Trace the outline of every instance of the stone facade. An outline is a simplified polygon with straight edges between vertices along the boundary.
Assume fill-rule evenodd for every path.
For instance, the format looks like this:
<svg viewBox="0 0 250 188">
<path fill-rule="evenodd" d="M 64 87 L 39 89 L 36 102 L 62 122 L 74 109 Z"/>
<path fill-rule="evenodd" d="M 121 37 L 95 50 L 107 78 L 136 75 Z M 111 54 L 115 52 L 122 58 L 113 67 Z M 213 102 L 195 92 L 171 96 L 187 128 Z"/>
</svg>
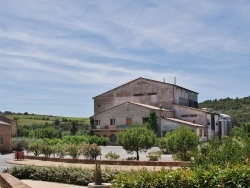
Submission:
<svg viewBox="0 0 250 188">
<path fill-rule="evenodd" d="M 3 116 L 0 116 L 0 151 L 10 151 L 12 150 L 11 143 L 11 138 L 16 136 L 17 132 L 17 126 L 16 121 L 11 120 Z"/>
<path fill-rule="evenodd" d="M 198 109 L 198 93 L 193 91 L 176 85 L 143 78 L 139 78 L 132 81 L 104 93 L 93 98 L 94 100 L 94 115 L 93 117 L 95 124 L 92 128 L 97 135 L 110 137 L 111 141 L 115 141 L 117 132 L 128 128 L 132 125 L 137 124 L 141 125 L 145 123 L 149 117 L 150 111 L 154 110 L 158 118 L 159 129 L 158 136 L 162 136 L 168 132 L 173 130 L 183 124 L 198 134 L 201 140 L 204 140 L 212 138 L 219 138 L 227 133 L 230 127 L 220 123 L 220 114 L 208 109 Z"/>
<path fill-rule="evenodd" d="M 179 86 L 163 82 L 156 81 L 143 78 L 139 78 L 109 91 L 97 96 L 93 98 L 94 100 L 94 114 L 100 113 L 113 107 L 128 101 L 133 102 L 151 105 L 154 106 L 162 106 L 162 108 L 172 110 L 173 104 L 179 104 L 189 106 L 198 107 L 198 101 L 197 99 L 198 93 L 181 87 Z"/>
</svg>

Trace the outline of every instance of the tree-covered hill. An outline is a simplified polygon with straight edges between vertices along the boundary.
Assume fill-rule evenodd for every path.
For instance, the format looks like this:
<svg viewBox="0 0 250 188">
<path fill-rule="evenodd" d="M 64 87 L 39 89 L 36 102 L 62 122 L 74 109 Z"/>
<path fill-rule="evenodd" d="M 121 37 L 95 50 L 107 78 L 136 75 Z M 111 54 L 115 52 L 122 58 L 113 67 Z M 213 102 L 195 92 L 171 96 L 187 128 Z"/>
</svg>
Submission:
<svg viewBox="0 0 250 188">
<path fill-rule="evenodd" d="M 230 115 L 232 118 L 232 122 L 234 126 L 239 126 L 243 123 L 248 122 L 250 122 L 250 96 L 248 97 L 232 99 L 230 98 L 221 99 L 217 100 L 218 99 L 212 100 L 207 100 L 201 103 L 199 103 L 199 108 L 210 108 L 214 110 L 218 111 L 222 113 Z"/>
</svg>

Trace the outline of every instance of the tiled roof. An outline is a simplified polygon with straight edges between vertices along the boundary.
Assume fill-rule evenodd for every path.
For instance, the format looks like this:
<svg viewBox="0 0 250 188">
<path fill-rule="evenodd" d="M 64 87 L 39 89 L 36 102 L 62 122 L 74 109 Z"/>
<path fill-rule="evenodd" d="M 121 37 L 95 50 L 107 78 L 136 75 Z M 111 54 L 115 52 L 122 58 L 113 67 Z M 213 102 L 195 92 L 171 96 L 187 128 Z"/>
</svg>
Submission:
<svg viewBox="0 0 250 188">
<path fill-rule="evenodd" d="M 199 124 L 187 121 L 175 118 L 164 118 L 164 119 L 179 123 L 181 123 L 192 126 L 196 127 L 205 128 L 206 126 Z"/>
<path fill-rule="evenodd" d="M 136 105 L 148 108 L 155 110 L 169 111 L 172 111 L 170 110 L 169 110 L 158 107 L 146 104 L 139 103 L 133 102 L 127 102 L 129 103 L 136 104 Z"/>
</svg>

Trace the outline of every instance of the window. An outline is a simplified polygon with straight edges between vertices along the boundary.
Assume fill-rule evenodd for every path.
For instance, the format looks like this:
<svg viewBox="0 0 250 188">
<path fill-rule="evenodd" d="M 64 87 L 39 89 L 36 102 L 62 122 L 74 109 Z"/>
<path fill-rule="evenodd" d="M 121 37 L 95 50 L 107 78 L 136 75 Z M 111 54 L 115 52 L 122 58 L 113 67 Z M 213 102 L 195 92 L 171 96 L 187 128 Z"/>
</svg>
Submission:
<svg viewBox="0 0 250 188">
<path fill-rule="evenodd" d="M 110 125 L 115 125 L 115 119 L 110 119 Z"/>
<path fill-rule="evenodd" d="M 4 144 L 3 143 L 3 138 L 0 138 L 0 145 Z"/>
<path fill-rule="evenodd" d="M 202 129 L 199 129 L 199 136 L 202 137 Z"/>
<path fill-rule="evenodd" d="M 152 93 L 147 93 L 147 95 L 157 95 L 157 93 L 155 92 L 150 92 Z"/>
<path fill-rule="evenodd" d="M 95 125 L 100 125 L 100 120 L 95 120 Z"/>
<path fill-rule="evenodd" d="M 130 118 L 126 118 L 126 125 L 132 125 L 132 119 Z"/>
<path fill-rule="evenodd" d="M 188 117 L 190 115 L 182 115 L 182 117 Z"/>
<path fill-rule="evenodd" d="M 135 96 L 143 96 L 143 94 L 139 93 L 135 94 L 133 95 Z"/>
</svg>

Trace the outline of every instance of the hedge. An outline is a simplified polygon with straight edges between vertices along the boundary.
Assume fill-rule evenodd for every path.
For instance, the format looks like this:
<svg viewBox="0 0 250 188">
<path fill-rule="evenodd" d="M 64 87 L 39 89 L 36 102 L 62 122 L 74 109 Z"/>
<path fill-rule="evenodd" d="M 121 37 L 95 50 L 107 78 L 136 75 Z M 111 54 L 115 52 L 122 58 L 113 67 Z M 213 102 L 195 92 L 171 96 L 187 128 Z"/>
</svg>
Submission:
<svg viewBox="0 0 250 188">
<path fill-rule="evenodd" d="M 127 172 L 119 174 L 112 182 L 113 188 L 177 188 L 215 188 L 213 187 L 222 188 L 234 188 L 239 187 L 243 188 L 245 187 L 249 187 L 250 183 L 250 166 L 242 166 L 236 165 L 236 166 L 224 168 L 221 168 L 217 166 L 212 166 L 209 170 L 199 169 L 192 170 L 187 168 L 185 169 L 168 170 L 154 171 L 149 171 L 145 169 L 135 172 Z"/>
<path fill-rule="evenodd" d="M 13 176 L 19 179 L 30 179 L 42 181 L 56 182 L 61 183 L 80 185 L 86 186 L 87 185 L 91 182 L 93 182 L 93 179 L 94 173 L 93 169 L 82 169 L 84 168 L 69 166 L 71 167 L 57 166 L 49 166 L 41 167 L 30 165 L 22 165 L 20 166 L 13 166 L 10 171 Z M 118 170 L 113 169 L 109 168 L 106 168 L 102 170 L 102 178 L 103 182 L 111 182 L 118 173 L 119 173 Z"/>
</svg>

